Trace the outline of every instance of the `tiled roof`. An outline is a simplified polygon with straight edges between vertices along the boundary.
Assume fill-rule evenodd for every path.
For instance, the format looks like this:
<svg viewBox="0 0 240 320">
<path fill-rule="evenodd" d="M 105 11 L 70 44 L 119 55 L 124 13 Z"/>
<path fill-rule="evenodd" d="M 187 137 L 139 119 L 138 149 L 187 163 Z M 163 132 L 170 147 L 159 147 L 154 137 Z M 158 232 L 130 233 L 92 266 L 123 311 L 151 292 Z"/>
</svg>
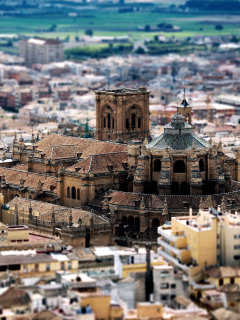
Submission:
<svg viewBox="0 0 240 320">
<path fill-rule="evenodd" d="M 224 196 L 226 201 L 233 201 L 233 205 L 240 205 L 240 184 L 234 181 L 232 181 L 233 192 L 224 194 L 205 195 L 199 196 L 176 195 L 168 196 L 164 195 L 144 194 L 133 193 L 120 191 L 116 191 L 112 190 L 108 191 L 108 196 L 112 198 L 109 200 L 109 204 L 122 206 L 129 207 L 135 207 L 135 201 L 140 201 L 143 197 L 145 206 L 147 208 L 156 210 L 164 208 L 164 203 L 165 197 L 167 201 L 168 209 L 181 210 L 186 210 L 186 203 L 194 209 L 198 209 L 201 198 L 202 200 L 202 208 L 216 207 L 221 204 L 222 198 Z M 103 202 L 105 198 L 105 194 L 101 194 L 91 201 L 91 205 L 94 207 L 100 208 L 103 206 Z"/>
<path fill-rule="evenodd" d="M 73 145 L 58 145 L 52 146 L 46 149 L 40 153 L 35 156 L 40 158 L 43 156 L 48 159 L 58 159 L 75 158 L 77 157 L 78 147 L 78 145 L 77 144 Z"/>
<path fill-rule="evenodd" d="M 216 267 L 218 268 L 214 268 L 206 270 L 205 273 L 208 276 L 214 278 L 223 278 L 240 277 L 240 267 Z"/>
<path fill-rule="evenodd" d="M 25 291 L 21 289 L 13 287 L 11 287 L 5 291 L 0 297 L 0 303 L 1 307 L 6 308 L 19 306 L 23 306 L 27 305 L 31 303 L 31 299 L 28 293 Z"/>
<path fill-rule="evenodd" d="M 84 172 L 85 168 L 85 172 L 94 173 L 102 173 L 109 172 L 113 171 L 115 165 L 116 170 L 124 171 L 124 167 L 123 163 L 127 163 L 128 159 L 128 156 L 126 152 L 118 152 L 116 153 L 109 153 L 94 155 L 92 155 L 81 161 L 66 169 L 67 171 L 78 172 Z"/>
<path fill-rule="evenodd" d="M 23 164 L 18 164 L 14 166 L 11 168 L 17 170 L 26 171 L 27 173 L 27 165 Z"/>
<path fill-rule="evenodd" d="M 37 189 L 38 184 L 39 180 L 39 178 L 42 183 L 42 190 L 45 191 L 51 191 L 56 192 L 57 186 L 57 179 L 56 177 L 41 175 L 43 174 L 32 173 L 8 168 L 0 167 L 0 175 L 1 179 L 5 175 L 5 182 L 9 184 L 20 185 L 20 180 L 23 179 L 23 185 L 24 187 L 33 188 Z M 51 187 L 52 186 L 56 188 L 54 189 L 49 187 Z"/>
<path fill-rule="evenodd" d="M 31 204 L 33 215 L 38 215 L 38 220 L 42 220 L 46 221 L 51 222 L 53 210 L 55 214 L 55 222 L 60 223 L 64 222 L 66 224 L 70 223 L 69 222 L 70 208 L 39 201 L 31 200 L 23 198 L 16 197 L 6 204 L 10 207 L 14 207 L 17 203 L 19 210 L 22 209 L 28 210 Z M 72 216 L 73 218 L 72 223 L 79 223 L 80 219 L 82 226 L 90 226 L 90 221 L 92 215 L 93 218 L 93 224 L 98 225 L 109 224 L 109 221 L 101 216 L 96 214 L 96 211 L 92 212 L 76 208 L 72 208 Z M 42 213 L 39 215 L 37 214 Z"/>
<path fill-rule="evenodd" d="M 95 154 L 115 152 L 119 152 L 123 151 L 127 152 L 127 145 L 110 142 L 104 141 L 74 137 L 63 136 L 63 135 L 52 134 L 47 137 L 37 142 L 33 145 L 27 148 L 33 150 L 33 147 L 37 147 L 37 151 L 41 152 L 54 146 L 67 145 L 78 145 L 78 153 L 81 153 L 81 158 L 85 158 L 90 155 Z"/>
<path fill-rule="evenodd" d="M 166 146 L 172 150 L 192 150 L 193 146 L 197 149 L 209 148 L 211 146 L 207 142 L 196 135 L 191 131 L 192 126 L 184 121 L 184 117 L 180 114 L 176 113 L 176 114 L 172 116 L 171 122 L 167 124 L 164 128 L 164 133 L 146 145 L 147 148 L 151 148 L 163 150 Z"/>
<path fill-rule="evenodd" d="M 178 134 L 175 135 L 162 133 L 159 137 L 158 137 L 146 145 L 147 148 L 153 148 L 157 149 L 164 150 L 166 146 L 172 150 L 190 150 L 194 147 L 192 146 L 194 145 L 196 149 L 203 149 L 210 146 L 206 141 L 200 138 L 196 135 L 194 133 Z"/>
</svg>

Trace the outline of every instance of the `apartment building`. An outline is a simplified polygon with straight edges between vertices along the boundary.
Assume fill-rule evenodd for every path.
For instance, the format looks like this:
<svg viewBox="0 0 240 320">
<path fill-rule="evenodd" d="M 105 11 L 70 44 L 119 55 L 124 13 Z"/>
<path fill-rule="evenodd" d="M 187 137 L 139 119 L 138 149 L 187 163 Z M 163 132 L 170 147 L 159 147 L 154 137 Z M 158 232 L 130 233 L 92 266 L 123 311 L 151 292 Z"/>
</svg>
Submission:
<svg viewBox="0 0 240 320">
<path fill-rule="evenodd" d="M 192 216 L 190 207 L 190 215 L 183 217 L 172 217 L 171 222 L 158 228 L 158 232 L 161 236 L 158 240 L 159 245 L 161 245 L 159 252 L 167 262 L 181 270 L 191 278 L 202 270 L 207 267 L 216 265 L 229 266 L 238 266 L 240 258 L 240 247 L 239 243 L 240 235 L 240 215 L 226 212 L 226 207 L 223 200 L 221 207 L 219 206 L 217 210 L 213 208 L 202 210 L 200 209 L 197 216 Z"/>
<path fill-rule="evenodd" d="M 19 52 L 20 56 L 25 58 L 25 62 L 27 67 L 31 67 L 34 64 L 47 64 L 53 62 L 58 62 L 62 61 L 64 56 L 63 49 L 63 45 L 60 41 L 52 39 L 37 39 L 33 38 L 31 39 L 25 40 L 21 40 L 19 43 Z"/>
</svg>

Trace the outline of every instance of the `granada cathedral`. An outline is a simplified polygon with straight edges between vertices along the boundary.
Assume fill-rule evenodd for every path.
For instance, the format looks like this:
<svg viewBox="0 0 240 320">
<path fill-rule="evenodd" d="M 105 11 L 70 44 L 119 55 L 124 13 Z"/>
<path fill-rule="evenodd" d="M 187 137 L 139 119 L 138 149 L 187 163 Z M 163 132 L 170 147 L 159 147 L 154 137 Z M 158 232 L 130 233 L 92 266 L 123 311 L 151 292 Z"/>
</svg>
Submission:
<svg viewBox="0 0 240 320">
<path fill-rule="evenodd" d="M 39 141 L 35 141 L 33 136 L 30 144 L 15 136 L 12 153 L 12 167 L 3 161 L 0 168 L 0 200 L 1 204 L 0 221 L 6 224 L 26 224 L 32 230 L 55 235 L 75 246 L 90 246 L 97 242 L 98 245 L 124 244 L 156 239 L 158 226 L 163 224 L 173 216 L 188 215 L 190 206 L 196 215 L 199 208 L 220 207 L 234 212 L 240 209 L 240 150 L 233 150 L 235 157 L 229 157 L 224 153 L 221 142 L 217 146 L 209 143 L 194 134 L 191 122 L 191 107 L 185 97 L 170 122 L 164 128 L 164 132 L 156 138 L 152 139 L 149 128 L 149 92 L 144 86 L 137 89 L 102 90 L 96 91 L 96 139 L 90 139 L 51 134 Z"/>
</svg>

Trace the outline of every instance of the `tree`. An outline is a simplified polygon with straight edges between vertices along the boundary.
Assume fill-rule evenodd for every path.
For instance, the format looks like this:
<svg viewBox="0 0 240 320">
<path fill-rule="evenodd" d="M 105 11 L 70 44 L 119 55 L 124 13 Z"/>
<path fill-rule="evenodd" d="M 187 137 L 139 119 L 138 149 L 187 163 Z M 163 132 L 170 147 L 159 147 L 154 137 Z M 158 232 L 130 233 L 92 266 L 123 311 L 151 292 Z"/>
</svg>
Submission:
<svg viewBox="0 0 240 320">
<path fill-rule="evenodd" d="M 145 31 L 150 31 L 150 25 L 146 25 L 145 27 Z"/>
<path fill-rule="evenodd" d="M 57 27 L 57 25 L 56 24 L 52 24 L 52 25 L 49 29 L 49 31 L 53 31 L 52 32 L 56 31 Z"/>
<path fill-rule="evenodd" d="M 215 24 L 215 29 L 218 30 L 223 30 L 223 26 L 219 24 L 217 24 L 216 26 Z"/>
<path fill-rule="evenodd" d="M 158 37 L 160 36 L 156 35 L 154 37 L 154 41 L 157 42 L 159 41 L 159 38 Z"/>
<path fill-rule="evenodd" d="M 145 51 L 142 47 L 138 47 L 135 52 L 135 53 L 140 54 L 144 54 L 145 52 Z"/>
<path fill-rule="evenodd" d="M 92 36 L 93 36 L 93 30 L 91 29 L 86 29 L 85 31 L 85 35 Z"/>
</svg>

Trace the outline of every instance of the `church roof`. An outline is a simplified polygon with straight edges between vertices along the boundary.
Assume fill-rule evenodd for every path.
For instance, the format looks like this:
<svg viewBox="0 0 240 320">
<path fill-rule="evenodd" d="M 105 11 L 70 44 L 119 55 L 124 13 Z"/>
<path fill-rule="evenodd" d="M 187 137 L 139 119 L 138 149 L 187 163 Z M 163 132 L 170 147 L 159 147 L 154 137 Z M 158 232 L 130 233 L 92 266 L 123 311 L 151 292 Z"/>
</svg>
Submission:
<svg viewBox="0 0 240 320">
<path fill-rule="evenodd" d="M 192 126 L 184 121 L 184 117 L 180 114 L 176 113 L 176 114 L 172 116 L 171 122 L 164 127 L 164 133 L 146 145 L 147 148 L 153 148 L 163 150 L 167 147 L 172 150 L 190 150 L 194 147 L 197 149 L 202 149 L 210 147 L 210 146 L 207 142 L 196 135 L 192 131 Z"/>
</svg>

